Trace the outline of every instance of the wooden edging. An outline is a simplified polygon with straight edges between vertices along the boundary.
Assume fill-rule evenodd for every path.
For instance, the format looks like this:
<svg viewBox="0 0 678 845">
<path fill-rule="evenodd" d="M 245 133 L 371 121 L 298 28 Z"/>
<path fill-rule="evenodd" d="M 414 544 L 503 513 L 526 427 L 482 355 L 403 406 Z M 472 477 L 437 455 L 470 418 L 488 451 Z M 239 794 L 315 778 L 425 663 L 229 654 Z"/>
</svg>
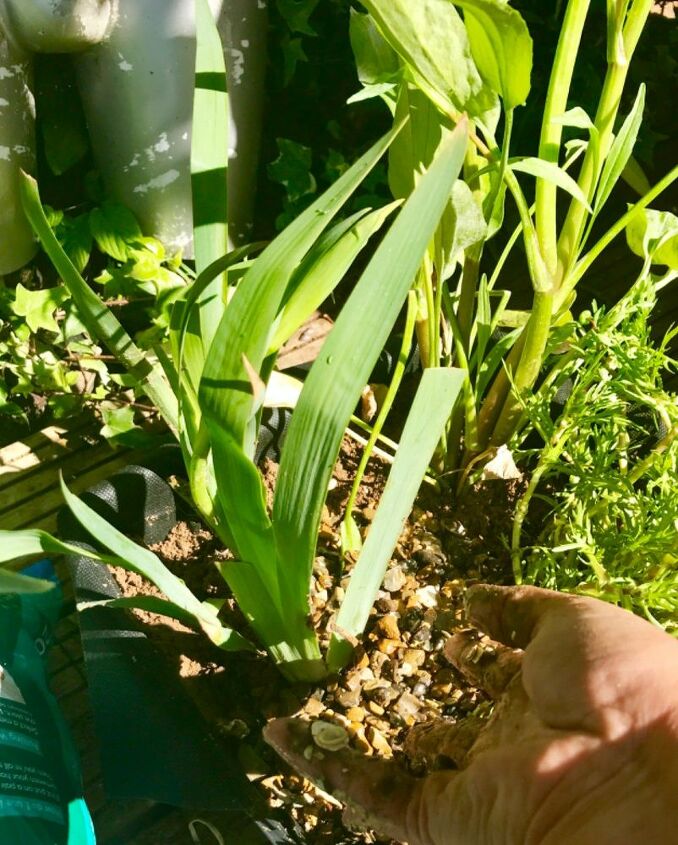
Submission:
<svg viewBox="0 0 678 845">
<path fill-rule="evenodd" d="M 92 421 L 80 421 L 49 426 L 41 431 L 0 449 L 0 529 L 39 528 L 50 532 L 56 529 L 57 514 L 64 504 L 58 482 L 61 474 L 74 493 L 80 493 L 133 461 L 136 453 L 124 448 L 114 449 L 97 435 L 97 426 Z"/>
</svg>

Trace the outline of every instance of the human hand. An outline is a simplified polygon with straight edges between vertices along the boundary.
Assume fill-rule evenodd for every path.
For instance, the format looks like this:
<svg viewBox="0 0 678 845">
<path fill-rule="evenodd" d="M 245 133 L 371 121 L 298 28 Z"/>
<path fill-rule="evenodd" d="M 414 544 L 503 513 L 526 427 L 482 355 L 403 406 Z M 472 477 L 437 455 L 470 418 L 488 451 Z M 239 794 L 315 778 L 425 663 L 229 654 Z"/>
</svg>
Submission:
<svg viewBox="0 0 678 845">
<path fill-rule="evenodd" d="M 348 805 L 352 822 L 413 845 L 666 845 L 678 842 L 678 643 L 660 630 L 625 611 L 597 600 L 527 587 L 496 587 L 481 585 L 468 590 L 468 619 L 496 641 L 483 653 L 470 633 L 457 634 L 446 643 L 446 655 L 463 674 L 498 700 L 491 717 L 479 731 L 464 724 L 436 725 L 431 731 L 438 753 L 452 760 L 458 769 L 435 772 L 424 778 L 414 778 L 395 763 L 365 757 L 347 748 L 331 753 L 313 747 L 309 723 L 296 719 L 278 719 L 267 725 L 263 736 L 293 767 Z"/>
</svg>

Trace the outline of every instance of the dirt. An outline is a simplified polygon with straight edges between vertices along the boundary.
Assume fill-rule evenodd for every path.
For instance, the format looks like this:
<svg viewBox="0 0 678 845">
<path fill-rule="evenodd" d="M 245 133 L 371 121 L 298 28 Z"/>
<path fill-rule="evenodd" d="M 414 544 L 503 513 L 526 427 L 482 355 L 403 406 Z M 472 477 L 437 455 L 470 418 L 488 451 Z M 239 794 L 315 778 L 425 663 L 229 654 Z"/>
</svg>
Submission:
<svg viewBox="0 0 678 845">
<path fill-rule="evenodd" d="M 270 717 L 297 713 L 339 724 L 348 731 L 353 745 L 369 755 L 397 758 L 419 774 L 432 764 L 404 743 L 410 727 L 438 719 L 485 718 L 490 706 L 479 691 L 469 687 L 446 662 L 440 651 L 452 631 L 463 625 L 463 591 L 468 584 L 481 580 L 508 582 L 511 564 L 504 540 L 510 526 L 510 516 L 521 482 L 494 480 L 472 489 L 458 503 L 425 485 L 399 541 L 352 665 L 338 678 L 315 688 L 288 684 L 264 655 L 224 654 L 198 634 L 175 621 L 135 611 L 204 715 L 219 731 L 241 738 L 242 762 L 270 803 L 304 828 L 308 845 L 362 845 L 379 841 L 371 831 L 350 832 L 343 826 L 339 804 L 288 770 L 261 740 L 261 728 Z M 342 572 L 338 532 L 360 453 L 360 446 L 346 437 L 334 474 L 323 515 L 311 589 L 311 616 L 323 642 L 350 577 L 351 559 Z M 225 598 L 223 614 L 231 624 L 245 632 L 246 625 L 212 562 L 229 555 L 200 524 L 184 520 L 177 524 L 164 543 L 151 547 L 173 572 L 186 582 L 199 598 Z M 374 516 L 389 468 L 383 460 L 372 458 L 358 497 L 355 518 L 363 533 Z M 125 595 L 159 593 L 136 574 L 117 569 L 115 573 Z M 270 496 L 278 466 L 270 461 L 264 467 L 265 484 Z"/>
</svg>

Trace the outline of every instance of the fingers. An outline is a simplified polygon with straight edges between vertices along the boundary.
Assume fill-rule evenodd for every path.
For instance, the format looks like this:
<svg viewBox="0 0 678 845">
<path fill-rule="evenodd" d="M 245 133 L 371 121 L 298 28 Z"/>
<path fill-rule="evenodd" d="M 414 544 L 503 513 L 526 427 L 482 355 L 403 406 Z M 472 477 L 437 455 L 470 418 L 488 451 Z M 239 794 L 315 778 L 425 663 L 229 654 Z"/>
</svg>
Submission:
<svg viewBox="0 0 678 845">
<path fill-rule="evenodd" d="M 470 682 L 479 687 L 493 699 L 497 699 L 503 694 L 510 682 L 521 669 L 523 652 L 518 649 L 510 648 L 498 642 L 483 643 L 472 632 L 463 632 L 455 635 L 445 643 L 444 653 L 446 657 Z"/>
<path fill-rule="evenodd" d="M 351 825 L 375 829 L 380 835 L 402 841 L 407 840 L 412 845 L 434 845 L 432 840 L 420 837 L 412 831 L 412 816 L 416 819 L 414 828 L 418 828 L 422 811 L 422 781 L 408 774 L 395 763 L 367 757 L 347 748 L 331 751 L 318 747 L 313 740 L 310 723 L 294 718 L 275 719 L 264 728 L 264 738 L 293 768 L 344 803 L 348 805 Z"/>
<path fill-rule="evenodd" d="M 504 645 L 525 649 L 536 633 L 537 628 L 552 613 L 556 614 L 577 601 L 575 597 L 530 586 L 510 587 L 502 587 L 490 585 L 476 585 L 469 589 L 466 597 L 467 615 L 470 622 Z"/>
</svg>

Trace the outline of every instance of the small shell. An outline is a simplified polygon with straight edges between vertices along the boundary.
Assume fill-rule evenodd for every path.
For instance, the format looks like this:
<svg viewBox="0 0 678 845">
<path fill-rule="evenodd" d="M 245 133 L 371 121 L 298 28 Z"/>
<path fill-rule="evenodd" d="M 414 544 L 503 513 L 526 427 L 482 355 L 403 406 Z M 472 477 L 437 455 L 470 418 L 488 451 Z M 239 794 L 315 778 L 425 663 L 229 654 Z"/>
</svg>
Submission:
<svg viewBox="0 0 678 845">
<path fill-rule="evenodd" d="M 314 743 L 319 747 L 329 751 L 337 751 L 347 746 L 349 741 L 349 736 L 346 730 L 341 726 L 324 721 L 318 720 L 311 725 L 311 733 Z"/>
</svg>

